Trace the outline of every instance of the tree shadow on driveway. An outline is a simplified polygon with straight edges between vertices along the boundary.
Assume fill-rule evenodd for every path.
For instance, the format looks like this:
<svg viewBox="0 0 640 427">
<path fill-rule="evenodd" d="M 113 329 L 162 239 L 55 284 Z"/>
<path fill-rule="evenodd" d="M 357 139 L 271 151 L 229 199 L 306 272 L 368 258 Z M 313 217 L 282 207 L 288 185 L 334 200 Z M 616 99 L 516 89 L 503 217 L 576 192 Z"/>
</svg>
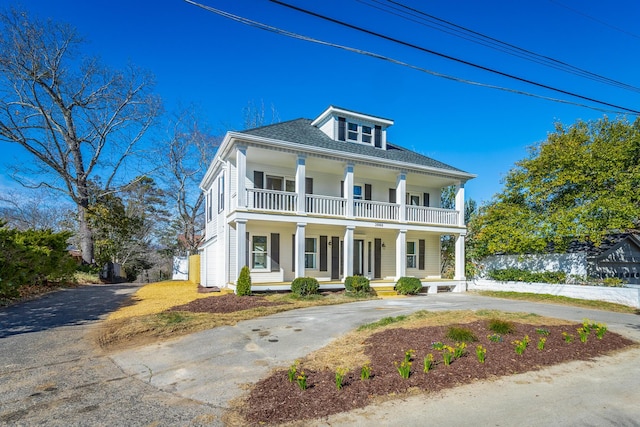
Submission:
<svg viewBox="0 0 640 427">
<path fill-rule="evenodd" d="M 5 308 L 0 309 L 0 338 L 25 333 L 41 331 L 59 327 L 85 324 L 99 320 L 108 314 L 122 306 L 132 302 L 131 294 L 139 288 L 141 284 L 124 283 L 111 285 L 91 285 L 57 291 L 36 299 Z"/>
</svg>

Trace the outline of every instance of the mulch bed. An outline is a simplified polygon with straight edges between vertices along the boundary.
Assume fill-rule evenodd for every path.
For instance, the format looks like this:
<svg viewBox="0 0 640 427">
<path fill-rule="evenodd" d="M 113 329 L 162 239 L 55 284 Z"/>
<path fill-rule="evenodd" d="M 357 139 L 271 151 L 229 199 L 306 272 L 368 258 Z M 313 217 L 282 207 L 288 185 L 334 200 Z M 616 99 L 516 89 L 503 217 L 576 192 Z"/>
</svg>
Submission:
<svg viewBox="0 0 640 427">
<path fill-rule="evenodd" d="M 635 344 L 616 333 L 607 332 L 602 339 L 597 339 L 594 332 L 590 334 L 586 343 L 580 342 L 577 330 L 582 324 L 555 326 L 535 326 L 516 323 L 516 331 L 503 337 L 502 342 L 493 342 L 488 339 L 489 332 L 487 322 L 480 321 L 459 326 L 472 330 L 478 342 L 468 343 L 466 355 L 453 361 L 448 367 L 443 364 L 442 352 L 432 349 L 432 343 L 438 341 L 453 347 L 455 343 L 445 338 L 448 327 L 426 327 L 415 329 L 389 329 L 375 334 L 366 340 L 366 354 L 370 361 L 372 376 L 369 380 L 360 380 L 360 370 L 348 372 L 342 390 L 336 388 L 334 371 L 306 371 L 303 361 L 299 369 L 307 374 L 308 389 L 302 391 L 295 382 L 289 382 L 286 369 L 277 371 L 254 386 L 240 411 L 248 424 L 276 424 L 288 421 L 321 418 L 333 414 L 367 406 L 377 396 L 406 393 L 414 389 L 433 392 L 480 380 L 530 371 L 572 360 L 587 360 Z M 401 378 L 394 363 L 400 363 L 408 349 L 416 350 L 412 362 L 410 378 L 406 379 Z M 523 355 L 516 355 L 512 341 L 522 339 L 526 334 L 530 337 L 530 343 Z M 423 359 L 429 353 L 433 354 L 437 366 L 427 373 L 423 373 Z M 538 350 L 537 343 L 542 336 L 536 332 L 540 328 L 550 330 L 543 350 Z M 487 349 L 485 364 L 478 362 L 475 351 L 478 343 Z M 561 332 L 573 335 L 573 342 L 566 343 Z"/>
<path fill-rule="evenodd" d="M 229 313 L 248 309 L 286 304 L 287 303 L 269 301 L 261 296 L 238 296 L 234 294 L 225 294 L 227 295 L 214 296 L 195 300 L 187 304 L 173 307 L 167 311 L 185 311 L 201 313 Z"/>
</svg>

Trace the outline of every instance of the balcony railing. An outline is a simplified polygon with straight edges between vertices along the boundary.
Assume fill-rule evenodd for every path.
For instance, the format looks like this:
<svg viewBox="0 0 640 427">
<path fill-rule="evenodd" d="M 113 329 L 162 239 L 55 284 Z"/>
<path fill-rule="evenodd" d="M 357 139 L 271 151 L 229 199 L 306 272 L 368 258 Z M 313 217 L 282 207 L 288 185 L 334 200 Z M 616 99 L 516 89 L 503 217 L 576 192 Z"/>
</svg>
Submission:
<svg viewBox="0 0 640 427">
<path fill-rule="evenodd" d="M 397 221 L 399 218 L 398 214 L 399 210 L 399 205 L 391 203 L 358 200 L 354 200 L 354 216 L 358 218 L 364 218 L 378 220 L 382 220 Z"/>
<path fill-rule="evenodd" d="M 271 211 L 280 212 L 297 212 L 297 193 L 278 191 L 274 190 L 254 189 L 247 189 L 247 208 L 250 209 Z"/>
<path fill-rule="evenodd" d="M 296 193 L 281 191 L 258 189 L 247 189 L 246 208 L 250 210 L 255 210 L 285 213 L 296 213 L 298 209 L 298 198 Z M 406 222 L 413 223 L 458 226 L 459 211 L 438 208 L 415 206 L 405 206 Z M 391 221 L 396 222 L 400 220 L 400 205 L 392 203 L 364 200 L 354 200 L 353 213 L 355 218 L 369 219 L 375 221 Z M 347 200 L 339 197 L 307 194 L 305 198 L 305 209 L 307 214 L 321 216 L 344 218 L 347 213 Z"/>
<path fill-rule="evenodd" d="M 337 197 L 314 195 L 308 194 L 306 197 L 306 213 L 327 216 L 341 217 L 345 216 L 346 210 L 346 199 Z"/>
<path fill-rule="evenodd" d="M 415 206 L 406 206 L 406 218 L 408 222 L 424 223 L 442 225 L 458 225 L 458 211 L 438 208 Z"/>
</svg>

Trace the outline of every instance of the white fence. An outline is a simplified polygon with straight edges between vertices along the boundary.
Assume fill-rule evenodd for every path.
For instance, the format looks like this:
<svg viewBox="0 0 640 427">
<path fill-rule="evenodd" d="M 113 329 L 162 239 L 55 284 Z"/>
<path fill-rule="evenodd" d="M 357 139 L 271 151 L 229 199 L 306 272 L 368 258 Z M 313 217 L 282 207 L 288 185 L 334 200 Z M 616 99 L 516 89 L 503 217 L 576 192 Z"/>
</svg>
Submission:
<svg viewBox="0 0 640 427">
<path fill-rule="evenodd" d="M 640 288 L 626 288 L 572 285 L 560 284 L 529 283 L 517 282 L 504 282 L 482 279 L 474 279 L 467 282 L 468 290 L 512 291 L 517 292 L 555 295 L 588 300 L 596 300 L 610 302 L 640 308 Z"/>
</svg>

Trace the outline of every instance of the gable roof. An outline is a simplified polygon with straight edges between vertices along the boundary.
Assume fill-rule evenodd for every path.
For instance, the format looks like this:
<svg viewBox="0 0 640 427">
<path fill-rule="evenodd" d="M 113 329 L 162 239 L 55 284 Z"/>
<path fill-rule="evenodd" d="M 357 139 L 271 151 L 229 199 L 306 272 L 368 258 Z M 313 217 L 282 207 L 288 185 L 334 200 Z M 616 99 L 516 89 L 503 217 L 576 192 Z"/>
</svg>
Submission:
<svg viewBox="0 0 640 427">
<path fill-rule="evenodd" d="M 397 145 L 387 142 L 387 151 L 369 145 L 333 140 L 318 128 L 311 125 L 312 120 L 303 118 L 293 120 L 243 131 L 237 133 L 279 140 L 304 145 L 317 147 L 359 155 L 377 157 L 382 159 L 458 172 L 468 173 L 462 170 Z"/>
</svg>

